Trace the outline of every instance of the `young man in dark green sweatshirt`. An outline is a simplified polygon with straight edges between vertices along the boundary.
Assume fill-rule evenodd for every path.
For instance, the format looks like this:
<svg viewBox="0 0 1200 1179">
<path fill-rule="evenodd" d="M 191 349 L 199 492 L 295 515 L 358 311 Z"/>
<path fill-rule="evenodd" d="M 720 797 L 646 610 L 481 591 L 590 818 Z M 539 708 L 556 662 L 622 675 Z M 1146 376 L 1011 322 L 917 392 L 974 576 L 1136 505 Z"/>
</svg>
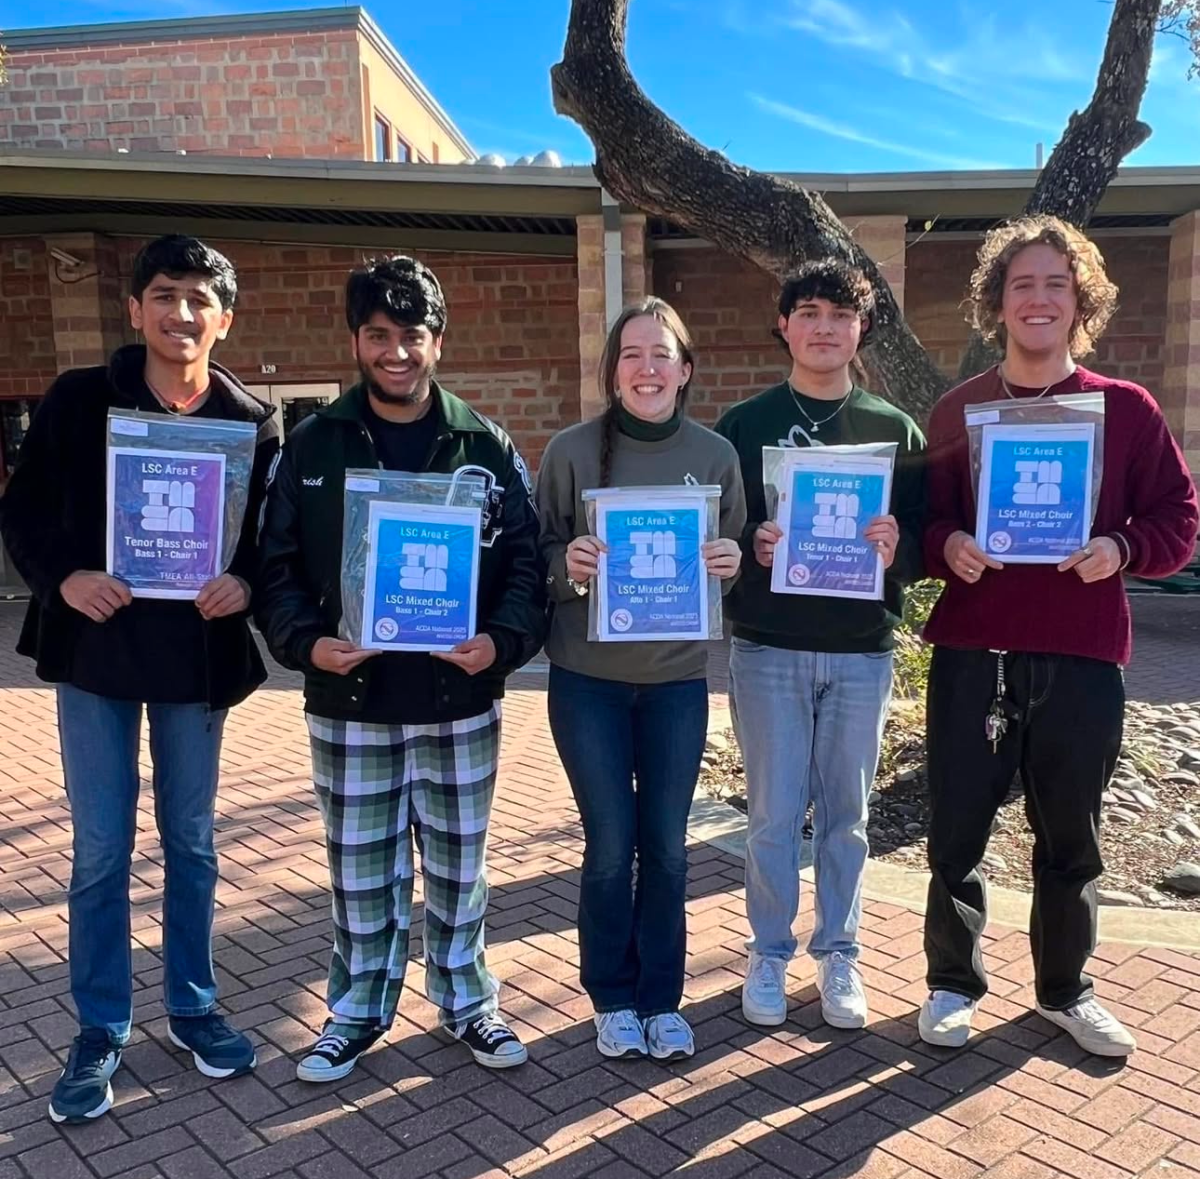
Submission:
<svg viewBox="0 0 1200 1179">
<path fill-rule="evenodd" d="M 730 702 L 746 769 L 749 820 L 746 883 L 751 952 L 741 1006 L 749 1022 L 777 1025 L 787 1018 L 786 965 L 798 946 L 791 929 L 798 911 L 801 831 L 810 799 L 814 804 L 815 922 L 807 950 L 817 960 L 823 1017 L 834 1027 L 861 1027 L 866 1022 L 867 1004 L 857 964 L 862 878 L 868 853 L 867 796 L 875 774 L 883 724 L 891 692 L 893 629 L 902 615 L 903 585 L 920 577 L 924 437 L 909 415 L 854 384 L 849 366 L 870 332 L 874 304 L 871 286 L 860 270 L 833 260 L 808 263 L 782 287 L 776 333 L 793 358 L 789 379 L 730 409 L 715 426 L 738 450 L 747 499 L 743 573 L 726 601 L 733 634 L 730 664 Z M 771 593 L 771 564 L 781 532 L 768 513 L 763 484 L 763 447 L 883 443 L 898 444 L 889 514 L 873 519 L 862 535 L 876 546 L 886 571 L 882 601 Z"/>
</svg>

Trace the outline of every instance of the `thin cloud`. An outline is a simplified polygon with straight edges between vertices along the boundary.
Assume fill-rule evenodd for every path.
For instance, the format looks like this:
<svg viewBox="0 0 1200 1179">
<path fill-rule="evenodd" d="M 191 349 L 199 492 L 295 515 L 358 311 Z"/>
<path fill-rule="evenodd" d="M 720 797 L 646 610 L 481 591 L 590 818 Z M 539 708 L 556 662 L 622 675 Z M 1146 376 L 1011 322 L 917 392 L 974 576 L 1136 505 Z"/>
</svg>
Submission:
<svg viewBox="0 0 1200 1179">
<path fill-rule="evenodd" d="M 873 12 L 869 17 L 841 0 L 792 0 L 791 12 L 777 21 L 785 27 L 816 39 L 829 46 L 866 55 L 903 79 L 935 88 L 964 102 L 976 113 L 991 120 L 1053 133 L 1061 129 L 1025 112 L 1045 104 L 1044 96 L 1027 88 L 1008 84 L 1004 79 L 1015 78 L 1062 83 L 1084 80 L 1077 64 L 1054 48 L 1040 31 L 1026 26 L 1016 36 L 999 29 L 993 16 L 963 15 L 971 33 L 964 43 L 948 48 L 935 48 L 903 14 L 896 12 Z M 991 90 L 1002 100 L 997 103 L 980 97 L 979 78 L 992 77 Z"/>
<path fill-rule="evenodd" d="M 873 136 L 847 124 L 839 123 L 790 105 L 750 92 L 747 97 L 763 111 L 832 137 L 915 159 L 930 164 L 958 170 L 990 170 L 1002 168 L 1002 164 L 935 152 Z"/>
</svg>

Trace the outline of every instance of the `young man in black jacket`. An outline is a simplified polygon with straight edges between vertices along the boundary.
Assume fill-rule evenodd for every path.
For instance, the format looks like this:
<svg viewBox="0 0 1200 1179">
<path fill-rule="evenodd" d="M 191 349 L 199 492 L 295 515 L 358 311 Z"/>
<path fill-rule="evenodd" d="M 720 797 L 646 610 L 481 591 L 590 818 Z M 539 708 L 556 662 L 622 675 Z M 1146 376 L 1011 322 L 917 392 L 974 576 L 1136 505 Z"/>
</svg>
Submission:
<svg viewBox="0 0 1200 1179">
<path fill-rule="evenodd" d="M 265 670 L 247 625 L 250 587 L 256 564 L 256 524 L 280 436 L 270 407 L 253 398 L 233 375 L 209 360 L 213 346 L 230 331 L 237 282 L 229 260 L 194 238 L 169 236 L 146 245 L 134 263 L 129 317 L 147 343 L 117 349 L 108 366 L 68 371 L 56 379 L 35 416 L 0 507 L 3 540 L 33 594 L 17 650 L 35 659 L 38 678 L 56 685 L 64 779 L 72 816 L 73 860 L 68 902 L 71 991 L 81 1027 L 48 1108 L 54 1122 L 79 1122 L 100 1116 L 112 1105 L 111 1083 L 132 1024 L 129 880 L 139 789 L 138 758 L 143 705 L 148 716 L 156 814 L 165 862 L 163 938 L 164 988 L 171 1041 L 189 1051 L 205 1076 L 226 1077 L 249 1071 L 256 1063 L 252 1044 L 218 1015 L 210 941 L 217 870 L 213 831 L 220 744 L 226 713 L 265 680 Z M 109 408 L 246 422 L 258 427 L 247 513 L 230 571 L 209 582 L 194 601 L 132 598 L 128 586 L 105 572 L 107 422 Z"/>
<path fill-rule="evenodd" d="M 334 905 L 335 938 L 327 989 L 331 1018 L 296 1070 L 299 1079 L 316 1082 L 340 1080 L 384 1034 L 395 1017 L 407 964 L 416 835 L 422 855 L 427 995 L 440 1011 L 440 1023 L 486 1067 L 503 1068 L 523 1063 L 527 1051 L 497 1013 L 497 984 L 484 958 L 485 846 L 499 755 L 500 704 L 506 676 L 534 656 L 544 638 L 544 591 L 537 546 L 537 523 L 525 468 L 508 435 L 433 380 L 447 319 L 444 296 L 433 272 L 412 258 L 397 256 L 372 262 L 350 275 L 345 298 L 351 346 L 363 380 L 327 409 L 303 421 L 290 436 L 268 496 L 256 614 L 272 653 L 282 664 L 305 672 L 305 698 L 317 796 L 325 819 Z M 376 652 L 339 638 L 344 474 L 348 468 L 378 468 L 412 472 L 475 471 L 488 481 L 489 499 L 480 554 L 477 635 L 444 654 Z"/>
</svg>

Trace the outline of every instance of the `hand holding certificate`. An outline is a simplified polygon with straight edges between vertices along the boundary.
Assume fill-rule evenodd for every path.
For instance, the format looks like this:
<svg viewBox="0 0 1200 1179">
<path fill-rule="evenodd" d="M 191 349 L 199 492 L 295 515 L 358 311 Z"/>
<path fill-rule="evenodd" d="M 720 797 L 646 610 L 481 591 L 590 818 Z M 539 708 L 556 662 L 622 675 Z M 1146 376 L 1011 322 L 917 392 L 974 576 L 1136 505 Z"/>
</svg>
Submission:
<svg viewBox="0 0 1200 1179">
<path fill-rule="evenodd" d="M 887 513 L 890 500 L 895 444 L 809 448 L 764 448 L 764 485 L 776 489 L 778 500 L 776 523 L 782 535 L 773 550 L 771 592 L 877 600 L 883 597 L 884 562 L 880 550 L 887 541 L 877 521 Z M 879 535 L 867 536 L 872 526 Z"/>
</svg>

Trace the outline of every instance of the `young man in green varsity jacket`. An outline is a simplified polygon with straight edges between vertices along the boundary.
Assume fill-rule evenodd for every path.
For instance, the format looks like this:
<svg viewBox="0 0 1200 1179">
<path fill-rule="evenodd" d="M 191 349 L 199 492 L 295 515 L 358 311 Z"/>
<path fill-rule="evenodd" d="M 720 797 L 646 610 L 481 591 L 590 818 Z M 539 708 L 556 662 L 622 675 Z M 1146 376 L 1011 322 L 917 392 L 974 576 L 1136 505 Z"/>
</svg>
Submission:
<svg viewBox="0 0 1200 1179">
<path fill-rule="evenodd" d="M 488 1068 L 506 1068 L 525 1062 L 527 1051 L 496 1010 L 498 984 L 484 963 L 484 916 L 487 900 L 485 849 L 500 746 L 500 704 L 506 676 L 536 655 L 544 636 L 544 585 L 537 545 L 537 520 L 525 467 L 509 436 L 433 379 L 448 316 L 443 292 L 432 270 L 412 258 L 397 256 L 373 261 L 349 275 L 346 315 L 362 380 L 331 406 L 303 421 L 290 436 L 271 486 L 262 536 L 257 618 L 274 658 L 305 673 L 305 701 L 317 796 L 325 821 L 334 904 L 334 947 L 327 988 L 331 1018 L 296 1070 L 301 1081 L 341 1080 L 395 1019 L 408 956 L 414 877 L 414 838 L 420 844 L 424 885 L 424 938 L 427 996 L 439 1009 L 440 1024 Z M 472 472 L 485 478 L 488 490 L 479 565 L 478 634 L 447 653 L 371 651 L 339 637 L 344 471 L 376 467 L 407 472 Z"/>
<path fill-rule="evenodd" d="M 860 271 L 836 260 L 808 263 L 782 287 L 777 334 L 793 359 L 789 379 L 728 410 L 715 427 L 739 452 L 747 500 L 743 571 L 725 606 L 733 622 L 729 698 L 746 770 L 749 819 L 746 884 L 751 951 L 742 1000 L 744 1017 L 757 1025 L 778 1025 L 787 1018 L 786 965 L 798 946 L 791 929 L 798 912 L 801 832 L 810 799 L 814 805 L 815 923 L 807 950 L 816 959 L 824 1020 L 835 1027 L 863 1027 L 868 1004 L 857 965 L 862 878 L 868 853 L 866 800 L 876 769 L 882 728 L 891 692 L 893 629 L 901 617 L 904 584 L 920 577 L 924 437 L 909 415 L 854 384 L 849 366 L 869 334 L 874 304 L 871 286 Z M 875 544 L 886 570 L 883 601 L 771 594 L 770 580 L 774 549 L 783 533 L 768 517 L 763 488 L 763 446 L 813 446 L 881 442 L 898 443 L 890 513 L 873 520 L 862 535 Z"/>
</svg>

